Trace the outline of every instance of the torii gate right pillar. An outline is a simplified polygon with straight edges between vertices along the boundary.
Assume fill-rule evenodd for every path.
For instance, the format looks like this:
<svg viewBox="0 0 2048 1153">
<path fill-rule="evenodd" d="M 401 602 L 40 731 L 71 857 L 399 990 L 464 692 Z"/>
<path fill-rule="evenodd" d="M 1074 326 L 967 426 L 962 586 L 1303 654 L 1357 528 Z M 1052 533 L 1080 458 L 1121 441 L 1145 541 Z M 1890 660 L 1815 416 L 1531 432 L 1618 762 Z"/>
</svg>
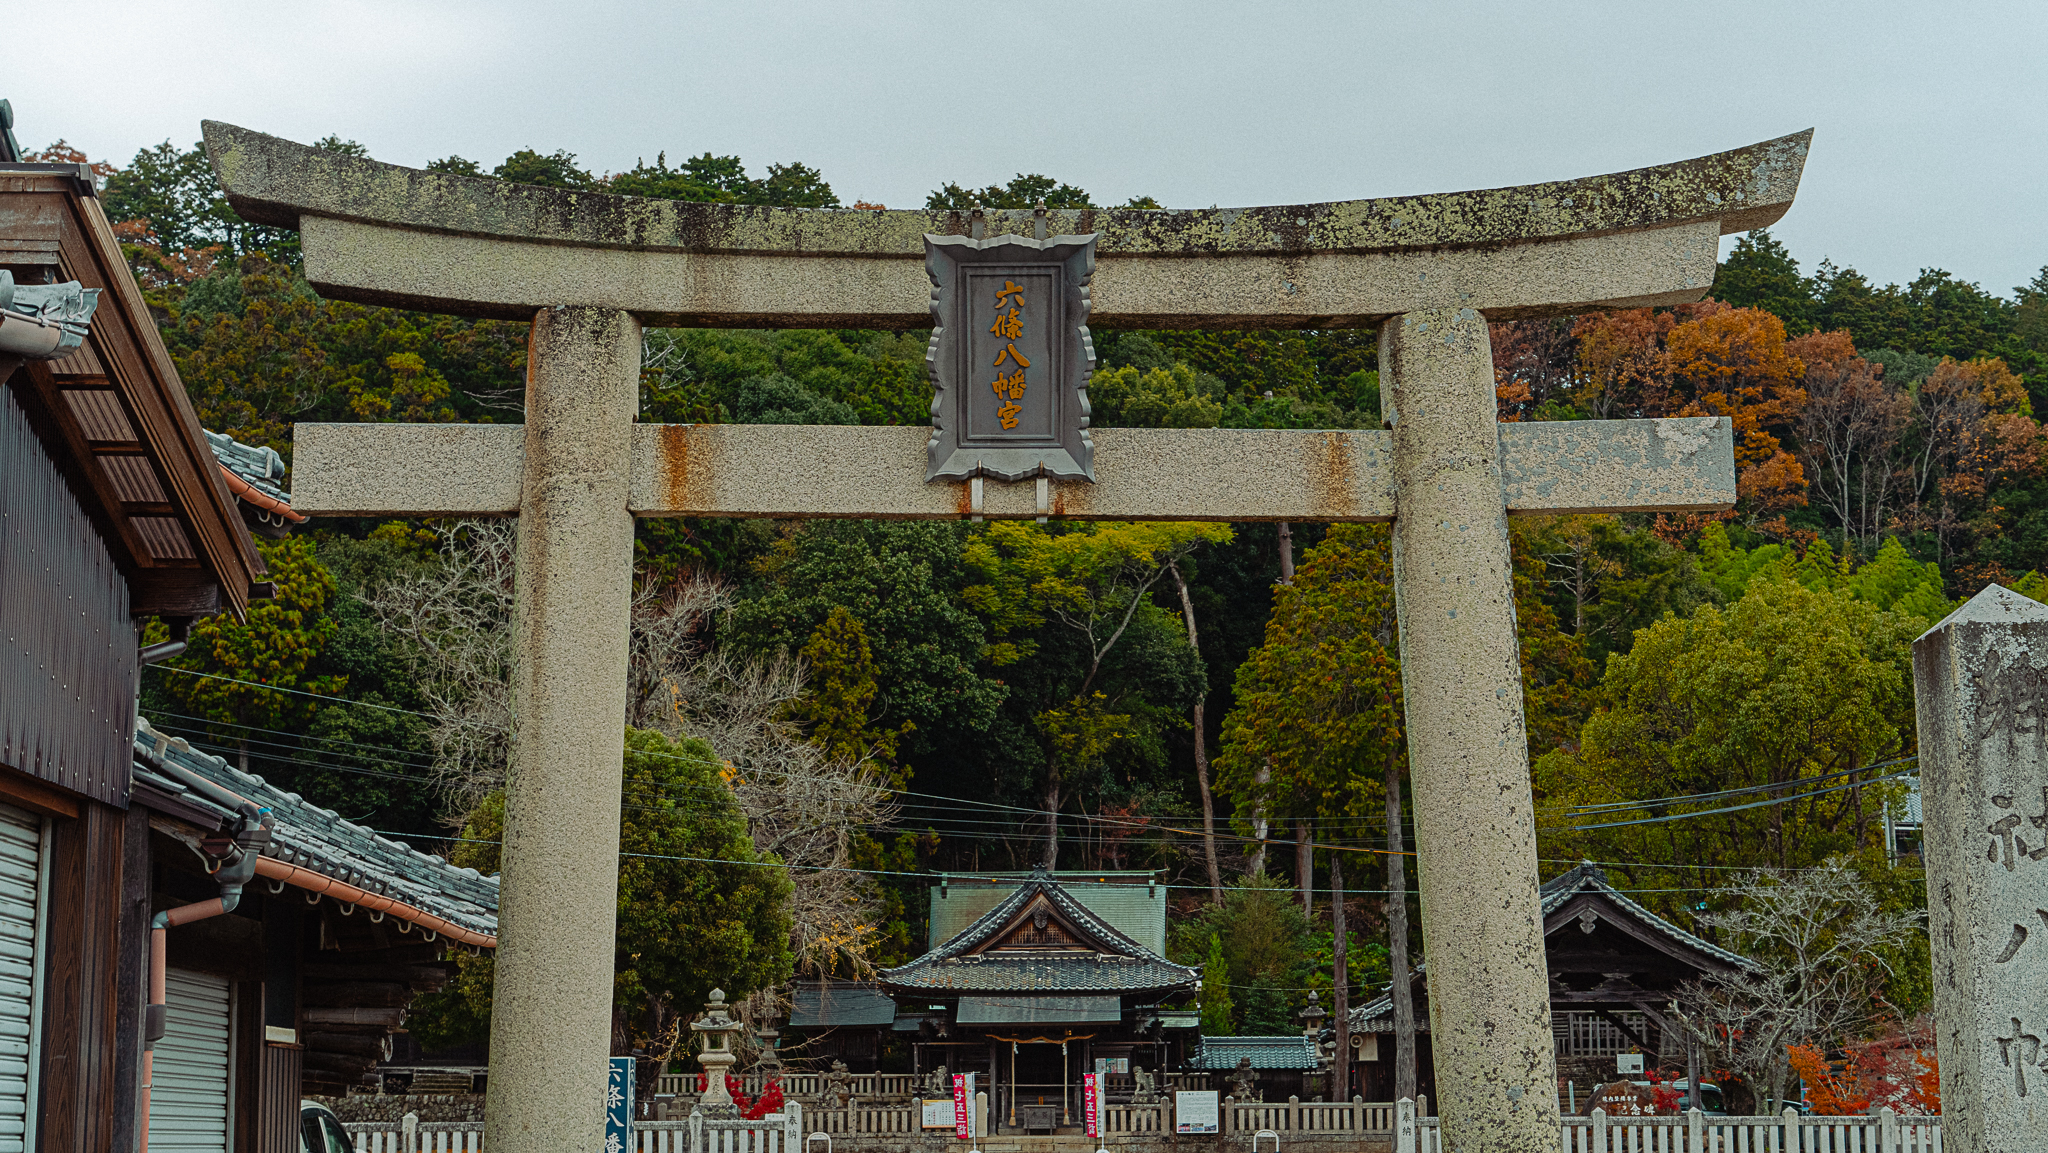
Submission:
<svg viewBox="0 0 2048 1153">
<path fill-rule="evenodd" d="M 1393 563 L 1426 954 L 1447 963 L 1431 965 L 1429 1016 L 1445 1135 L 1461 1134 L 1485 1150 L 1535 1151 L 1556 1148 L 1559 1116 L 1520 666 L 1512 588 L 1512 566 L 1487 320 L 1468 308 L 1415 312 L 1393 318 L 1381 328 L 1381 376 L 1393 438 L 1395 497 Z"/>
</svg>

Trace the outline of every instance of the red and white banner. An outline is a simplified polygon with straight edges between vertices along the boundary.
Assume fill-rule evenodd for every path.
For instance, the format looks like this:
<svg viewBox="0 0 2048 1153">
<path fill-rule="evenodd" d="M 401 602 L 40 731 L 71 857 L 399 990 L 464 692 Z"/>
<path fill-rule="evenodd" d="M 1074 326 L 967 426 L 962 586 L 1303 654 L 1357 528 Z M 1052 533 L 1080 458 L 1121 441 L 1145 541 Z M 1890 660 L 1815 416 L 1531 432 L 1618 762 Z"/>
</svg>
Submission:
<svg viewBox="0 0 2048 1153">
<path fill-rule="evenodd" d="M 1100 1137 L 1100 1074 L 1086 1072 L 1083 1076 L 1083 1088 L 1086 1135 L 1090 1137 Z"/>
<path fill-rule="evenodd" d="M 972 1135 L 974 1088 L 974 1073 L 953 1075 L 953 1092 L 956 1138 L 969 1139 Z"/>
</svg>

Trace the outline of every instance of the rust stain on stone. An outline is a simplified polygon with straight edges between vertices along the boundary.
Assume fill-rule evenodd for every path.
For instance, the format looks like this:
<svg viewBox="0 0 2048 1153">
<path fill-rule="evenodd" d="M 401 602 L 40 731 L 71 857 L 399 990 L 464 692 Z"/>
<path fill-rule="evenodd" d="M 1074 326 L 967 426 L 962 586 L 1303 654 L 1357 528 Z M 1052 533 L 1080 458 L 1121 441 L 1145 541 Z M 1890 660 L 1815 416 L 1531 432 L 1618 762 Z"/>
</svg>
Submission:
<svg viewBox="0 0 2048 1153">
<path fill-rule="evenodd" d="M 1317 519 L 1345 520 L 1357 516 L 1355 498 L 1355 471 L 1350 452 L 1351 447 L 1348 436 L 1344 432 L 1331 431 L 1319 433 L 1304 445 L 1304 462 L 1312 512 Z"/>
<path fill-rule="evenodd" d="M 657 476 L 663 492 L 667 509 L 678 511 L 700 510 L 708 506 L 707 494 L 703 492 L 700 477 L 715 475 L 715 461 L 710 459 L 701 462 L 692 461 L 694 425 L 664 425 L 660 427 L 657 448 Z M 707 441 L 701 448 L 708 458 L 716 455 L 716 448 L 709 438 L 694 438 Z M 700 462 L 703 468 L 692 467 Z"/>
<path fill-rule="evenodd" d="M 966 480 L 957 485 L 956 513 L 963 518 L 972 516 L 972 507 L 971 494 L 972 480 Z"/>
<path fill-rule="evenodd" d="M 1067 501 L 1067 491 L 1064 485 L 1056 483 L 1052 485 L 1052 494 L 1050 508 L 1051 516 L 1064 516 L 1068 514 Z"/>
</svg>

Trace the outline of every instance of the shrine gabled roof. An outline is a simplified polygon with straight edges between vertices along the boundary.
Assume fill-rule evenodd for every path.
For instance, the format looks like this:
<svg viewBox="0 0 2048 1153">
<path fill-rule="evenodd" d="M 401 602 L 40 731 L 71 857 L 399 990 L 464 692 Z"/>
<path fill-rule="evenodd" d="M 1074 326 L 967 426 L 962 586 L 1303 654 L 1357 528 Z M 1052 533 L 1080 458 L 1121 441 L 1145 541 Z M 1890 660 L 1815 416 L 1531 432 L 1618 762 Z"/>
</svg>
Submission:
<svg viewBox="0 0 2048 1153">
<path fill-rule="evenodd" d="M 1595 894 L 1628 913 L 1638 925 L 1676 945 L 1704 954 L 1730 968 L 1755 969 L 1754 961 L 1715 945 L 1659 916 L 1614 888 L 1608 881 L 1604 870 L 1589 862 L 1583 862 L 1541 886 L 1543 915 L 1547 921 L 1574 898 L 1582 894 Z"/>
<path fill-rule="evenodd" d="M 1654 938 L 1660 938 L 1674 954 L 1692 953 L 1725 968 L 1754 970 L 1758 967 L 1754 961 L 1716 945 L 1664 919 L 1613 887 L 1602 869 L 1586 861 L 1543 884 L 1539 890 L 1547 937 L 1560 927 L 1550 922 L 1578 897 L 1592 895 L 1626 916 L 1634 928 Z M 1385 994 L 1351 1011 L 1353 1030 L 1391 1032 L 1392 1007 L 1390 994 Z M 1427 1014 L 1418 1002 L 1417 1030 L 1428 1032 Z M 1414 972 L 1418 979 L 1426 977 L 1426 965 L 1418 965 Z"/>
<path fill-rule="evenodd" d="M 190 745 L 186 740 L 158 732 L 146 719 L 137 718 L 134 802 L 202 826 L 226 824 L 236 814 L 154 765 L 168 763 L 272 811 L 277 824 L 261 855 L 411 906 L 474 933 L 496 937 L 499 899 L 499 878 L 456 866 L 362 827 Z"/>
<path fill-rule="evenodd" d="M 947 991 L 1046 994 L 1065 991 L 1111 993 L 1155 992 L 1192 987 L 1200 975 L 1197 969 L 1175 963 L 1124 934 L 1083 905 L 1041 868 L 1003 900 L 946 942 L 902 966 L 881 971 L 880 982 L 888 989 L 941 995 Z M 1060 948 L 991 948 L 1019 930 L 1033 906 L 1039 906 L 1073 936 L 1074 944 Z"/>
</svg>

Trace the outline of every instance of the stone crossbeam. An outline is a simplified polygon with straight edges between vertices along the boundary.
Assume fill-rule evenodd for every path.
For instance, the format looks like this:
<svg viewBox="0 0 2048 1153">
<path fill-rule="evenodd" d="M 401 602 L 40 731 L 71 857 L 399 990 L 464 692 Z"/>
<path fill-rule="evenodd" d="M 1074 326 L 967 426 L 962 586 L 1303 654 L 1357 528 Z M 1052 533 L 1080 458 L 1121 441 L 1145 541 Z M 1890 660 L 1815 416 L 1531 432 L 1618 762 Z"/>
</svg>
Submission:
<svg viewBox="0 0 2048 1153">
<path fill-rule="evenodd" d="M 1395 516 L 1391 433 L 1384 431 L 1094 429 L 1099 458 L 1097 482 L 1052 481 L 1049 514 L 1064 519 L 1385 522 Z M 748 425 L 634 425 L 628 508 L 636 516 L 955 519 L 972 514 L 968 484 L 925 484 L 920 456 L 930 430 L 913 427 Z M 1730 420 L 1705 417 L 1623 421 L 1502 424 L 1499 431 L 1507 510 L 1515 514 L 1723 510 L 1736 503 Z M 300 424 L 295 431 L 294 508 L 312 515 L 496 516 L 519 511 L 526 436 L 520 425 Z M 983 513 L 992 520 L 1039 516 L 1034 484 L 986 484 Z"/>
<path fill-rule="evenodd" d="M 416 170 L 320 150 L 231 125 L 207 121 L 204 140 L 231 205 L 248 221 L 300 229 L 308 280 L 325 295 L 367 303 L 524 321 L 540 308 L 569 303 L 629 311 L 649 325 L 923 328 L 930 324 L 923 235 L 968 235 L 975 221 L 960 211 L 823 209 L 697 204 L 577 192 Z M 1667 305 L 1697 299 L 1713 283 L 1718 236 L 1770 225 L 1792 204 L 1810 142 L 1810 131 L 1692 160 L 1585 179 L 1467 192 L 1239 209 L 1173 210 L 1099 209 L 1050 211 L 1045 222 L 1050 234 L 1099 233 L 1091 323 L 1104 327 L 1207 328 L 1373 326 L 1396 314 L 1436 308 L 1475 308 L 1492 319 L 1562 314 L 1586 308 Z M 990 211 L 980 221 L 988 236 L 1033 235 L 1037 220 L 1029 211 Z"/>
</svg>

